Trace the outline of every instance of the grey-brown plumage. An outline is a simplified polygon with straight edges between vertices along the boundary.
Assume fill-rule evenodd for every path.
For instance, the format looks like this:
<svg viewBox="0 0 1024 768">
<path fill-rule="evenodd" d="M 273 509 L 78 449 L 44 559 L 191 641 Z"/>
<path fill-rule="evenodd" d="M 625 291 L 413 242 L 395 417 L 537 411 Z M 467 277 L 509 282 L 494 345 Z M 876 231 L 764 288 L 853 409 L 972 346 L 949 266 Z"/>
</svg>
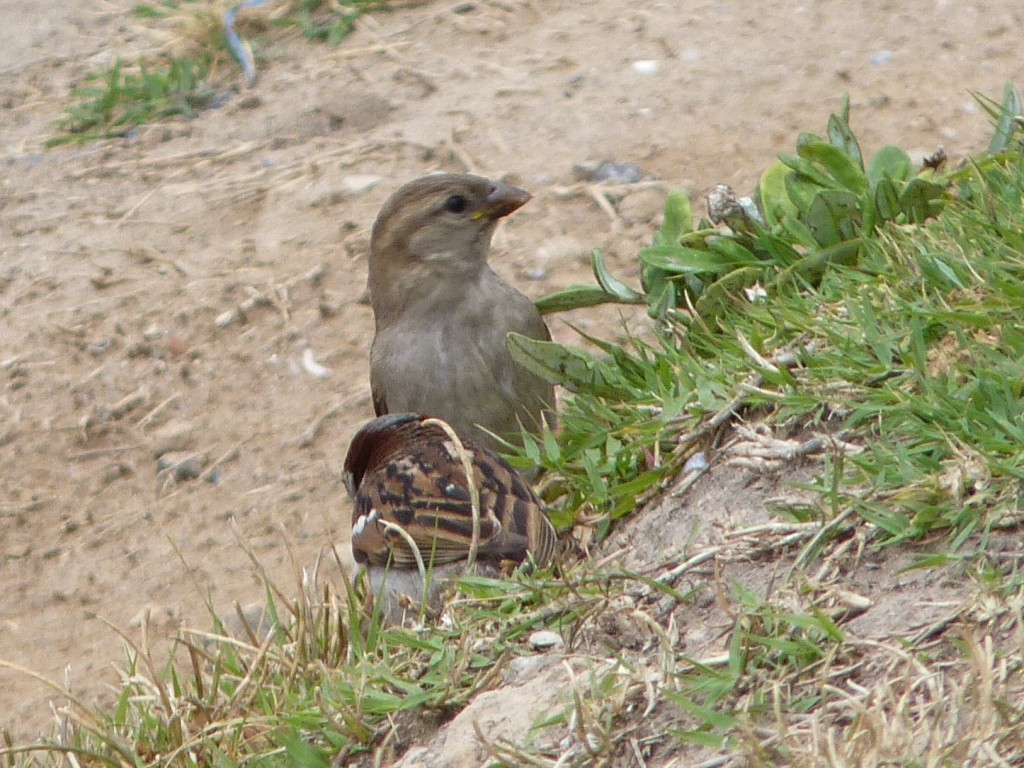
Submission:
<svg viewBox="0 0 1024 768">
<path fill-rule="evenodd" d="M 391 414 L 371 420 L 354 436 L 344 463 L 344 480 L 355 501 L 352 520 L 352 548 L 357 565 L 417 570 L 416 549 L 427 567 L 468 560 L 474 546 L 474 517 L 471 490 L 457 442 L 436 421 L 416 414 Z M 477 562 L 523 561 L 530 557 L 541 567 L 552 561 L 556 544 L 555 532 L 528 483 L 498 455 L 465 439 L 462 444 L 479 498 L 475 554 Z"/>
<path fill-rule="evenodd" d="M 420 178 L 401 187 L 382 207 L 372 230 L 368 285 L 377 328 L 371 351 L 371 390 L 376 414 L 414 412 L 442 418 L 462 434 L 491 448 L 500 448 L 487 431 L 517 442 L 520 425 L 538 432 L 543 417 L 554 427 L 554 386 L 514 362 L 505 347 L 507 334 L 512 331 L 543 341 L 551 337 L 533 302 L 494 273 L 487 263 L 491 237 L 499 219 L 521 207 L 531 196 L 525 191 L 477 176 L 444 174 Z"/>
</svg>

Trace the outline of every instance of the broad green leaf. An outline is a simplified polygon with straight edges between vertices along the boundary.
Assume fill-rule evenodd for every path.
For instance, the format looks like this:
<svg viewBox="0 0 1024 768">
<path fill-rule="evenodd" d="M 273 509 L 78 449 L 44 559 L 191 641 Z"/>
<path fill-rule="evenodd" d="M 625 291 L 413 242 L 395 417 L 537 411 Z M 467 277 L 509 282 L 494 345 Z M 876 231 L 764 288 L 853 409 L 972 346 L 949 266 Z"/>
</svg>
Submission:
<svg viewBox="0 0 1024 768">
<path fill-rule="evenodd" d="M 819 244 L 826 247 L 835 245 L 841 242 L 856 237 L 862 220 L 858 196 L 850 192 L 839 190 L 822 190 L 815 198 L 805 218 L 805 222 Z"/>
<path fill-rule="evenodd" d="M 895 181 L 906 181 L 911 175 L 912 164 L 908 155 L 903 149 L 889 145 L 881 148 L 872 156 L 867 172 L 868 182 L 872 188 L 876 187 L 882 180 L 887 177 Z"/>
<path fill-rule="evenodd" d="M 536 340 L 516 333 L 509 333 L 505 344 L 513 359 L 534 373 L 551 382 L 561 384 L 571 391 L 587 391 L 599 396 L 611 396 L 632 400 L 635 393 L 622 384 L 621 376 L 614 367 L 595 358 L 586 351 L 554 342 Z"/>
<path fill-rule="evenodd" d="M 779 234 L 762 232 L 754 243 L 757 251 L 766 253 L 777 266 L 784 267 L 793 263 L 803 256 L 793 247 L 802 244 L 799 240 L 792 242 Z M 813 238 L 807 233 L 811 242 L 810 247 L 814 247 Z"/>
<path fill-rule="evenodd" d="M 852 158 L 842 149 L 827 142 L 820 141 L 811 143 L 799 149 L 800 157 L 815 164 L 821 168 L 843 189 L 859 194 L 867 190 L 868 186 L 867 179 L 859 163 Z"/>
<path fill-rule="evenodd" d="M 945 187 L 934 182 L 927 181 L 921 178 L 914 178 L 906 185 L 900 196 L 900 208 L 910 222 L 921 223 L 930 218 L 937 215 L 941 210 L 945 193 Z"/>
<path fill-rule="evenodd" d="M 796 172 L 820 187 L 831 188 L 836 188 L 836 181 L 812 163 L 799 156 L 785 153 L 778 154 L 779 160 Z M 800 207 L 799 199 L 791 194 L 791 198 Z M 787 189 L 791 189 L 791 184 L 787 178 Z"/>
<path fill-rule="evenodd" d="M 786 177 L 793 172 L 783 163 L 777 161 L 762 173 L 758 185 L 759 203 L 769 228 L 773 229 L 780 225 L 783 218 L 788 215 L 795 217 L 798 213 L 798 208 L 791 199 L 787 190 Z"/>
<path fill-rule="evenodd" d="M 715 235 L 707 239 L 706 244 L 709 250 L 725 258 L 735 267 L 754 265 L 762 262 L 752 252 L 735 238 L 727 235 Z"/>
<path fill-rule="evenodd" d="M 874 203 L 877 220 L 884 222 L 893 220 L 900 214 L 900 205 L 899 196 L 894 182 L 887 176 L 880 179 L 874 187 Z"/>
<path fill-rule="evenodd" d="M 795 217 L 786 217 L 782 222 L 784 231 L 792 238 L 793 243 L 802 246 L 807 249 L 814 250 L 818 249 L 819 245 L 813 234 L 804 222 Z"/>
<path fill-rule="evenodd" d="M 860 239 L 845 240 L 834 246 L 814 251 L 781 272 L 767 285 L 768 289 L 785 287 L 794 284 L 797 288 L 805 285 L 816 286 L 830 264 L 849 266 L 856 263 L 861 243 Z"/>
<path fill-rule="evenodd" d="M 716 273 L 728 270 L 732 264 L 729 259 L 713 252 L 680 246 L 653 246 L 641 250 L 639 256 L 642 262 L 648 265 L 676 273 Z"/>
<path fill-rule="evenodd" d="M 814 181 L 806 176 L 791 170 L 783 177 L 787 195 L 797 210 L 798 216 L 802 216 L 806 213 L 818 192 L 824 187 L 828 189 L 828 186 Z M 798 162 L 804 162 L 797 157 Z"/>
<path fill-rule="evenodd" d="M 675 309 L 677 305 L 677 294 L 676 287 L 673 281 L 665 280 L 657 292 L 652 291 L 650 295 L 651 299 L 648 311 L 648 315 L 656 319 L 663 320 L 668 316 L 669 312 Z"/>
<path fill-rule="evenodd" d="M 673 190 L 666 198 L 664 209 L 664 220 L 660 231 L 668 244 L 676 243 L 681 235 L 692 230 L 692 206 L 686 193 L 680 190 Z"/>
<path fill-rule="evenodd" d="M 848 123 L 849 109 L 849 97 L 846 95 L 840 115 L 832 114 L 828 120 L 827 133 L 831 144 L 839 148 L 853 160 L 862 172 L 864 167 L 860 147 Z"/>
<path fill-rule="evenodd" d="M 802 132 L 797 135 L 796 146 L 798 153 L 805 147 L 817 142 L 822 142 L 822 137 L 816 134 L 808 132 Z"/>
<path fill-rule="evenodd" d="M 999 108 L 994 132 L 989 145 L 989 152 L 1001 152 L 1010 146 L 1014 133 L 1018 126 L 1018 121 L 1023 111 L 1022 107 L 1021 96 L 1012 82 L 1007 82 L 1004 87 L 1004 96 Z"/>
</svg>

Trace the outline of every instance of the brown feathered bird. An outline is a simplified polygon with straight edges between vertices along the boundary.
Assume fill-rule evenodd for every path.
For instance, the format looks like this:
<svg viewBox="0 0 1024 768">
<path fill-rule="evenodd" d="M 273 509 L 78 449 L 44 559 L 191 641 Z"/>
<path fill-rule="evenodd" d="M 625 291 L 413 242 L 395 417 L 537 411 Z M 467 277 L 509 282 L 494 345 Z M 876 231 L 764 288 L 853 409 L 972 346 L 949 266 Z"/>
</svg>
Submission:
<svg viewBox="0 0 1024 768">
<path fill-rule="evenodd" d="M 529 483 L 497 454 L 460 437 L 442 420 L 409 413 L 380 416 L 362 427 L 351 442 L 344 464 L 344 480 L 355 501 L 352 518 L 352 548 L 356 564 L 367 570 L 372 593 L 383 601 L 383 611 L 391 624 L 401 620 L 402 606 L 420 604 L 430 578 L 428 602 L 435 603 L 447 577 L 465 571 L 471 560 L 481 564 L 520 563 L 530 558 L 541 567 L 552 561 L 557 541 L 554 531 Z"/>
<path fill-rule="evenodd" d="M 445 419 L 458 433 L 495 450 L 501 447 L 487 432 L 518 442 L 520 424 L 537 433 L 543 418 L 554 427 L 554 386 L 513 361 L 504 344 L 511 330 L 535 339 L 549 340 L 551 335 L 532 301 L 500 278 L 487 264 L 491 238 L 498 220 L 521 207 L 531 196 L 521 189 L 473 175 L 442 174 L 423 177 L 404 185 L 385 203 L 373 226 L 367 283 L 377 328 L 371 351 L 371 385 L 375 414 L 415 412 Z"/>
</svg>

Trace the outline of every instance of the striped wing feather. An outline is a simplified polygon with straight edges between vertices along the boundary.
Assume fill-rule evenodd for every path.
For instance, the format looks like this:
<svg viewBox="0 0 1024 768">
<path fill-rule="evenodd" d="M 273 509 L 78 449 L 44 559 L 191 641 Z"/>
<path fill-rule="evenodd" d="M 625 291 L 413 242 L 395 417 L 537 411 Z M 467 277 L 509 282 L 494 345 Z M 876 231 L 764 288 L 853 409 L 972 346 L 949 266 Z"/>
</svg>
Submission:
<svg viewBox="0 0 1024 768">
<path fill-rule="evenodd" d="M 411 545 L 395 527 L 400 527 L 415 543 L 425 563 L 443 564 L 467 558 L 473 538 L 473 517 L 471 497 L 462 464 L 455 446 L 442 431 L 416 422 L 414 431 L 403 423 L 400 435 L 387 434 L 388 454 L 369 461 L 358 485 L 353 520 L 353 548 L 357 562 L 415 568 L 416 560 Z M 493 452 L 467 445 L 480 498 L 480 515 L 477 559 L 523 561 L 530 553 L 541 566 L 551 560 L 556 542 L 554 531 L 540 507 L 538 499 L 521 476 Z"/>
</svg>

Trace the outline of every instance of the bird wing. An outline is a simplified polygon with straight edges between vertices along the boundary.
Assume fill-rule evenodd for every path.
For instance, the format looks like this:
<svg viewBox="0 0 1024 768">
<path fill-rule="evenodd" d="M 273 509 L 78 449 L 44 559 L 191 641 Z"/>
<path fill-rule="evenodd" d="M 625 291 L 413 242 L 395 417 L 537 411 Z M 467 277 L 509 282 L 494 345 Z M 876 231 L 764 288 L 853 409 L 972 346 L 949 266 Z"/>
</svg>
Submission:
<svg viewBox="0 0 1024 768">
<path fill-rule="evenodd" d="M 416 567 L 415 547 L 424 563 L 441 564 L 467 558 L 473 539 L 473 511 L 471 498 L 461 467 L 449 461 L 437 463 L 422 452 L 393 460 L 364 478 L 357 495 L 352 538 L 352 545 L 357 561 L 385 565 L 389 563 L 401 567 Z M 526 537 L 506 533 L 494 514 L 488 493 L 480 487 L 480 514 L 477 552 L 479 557 L 510 558 L 527 547 Z"/>
</svg>

